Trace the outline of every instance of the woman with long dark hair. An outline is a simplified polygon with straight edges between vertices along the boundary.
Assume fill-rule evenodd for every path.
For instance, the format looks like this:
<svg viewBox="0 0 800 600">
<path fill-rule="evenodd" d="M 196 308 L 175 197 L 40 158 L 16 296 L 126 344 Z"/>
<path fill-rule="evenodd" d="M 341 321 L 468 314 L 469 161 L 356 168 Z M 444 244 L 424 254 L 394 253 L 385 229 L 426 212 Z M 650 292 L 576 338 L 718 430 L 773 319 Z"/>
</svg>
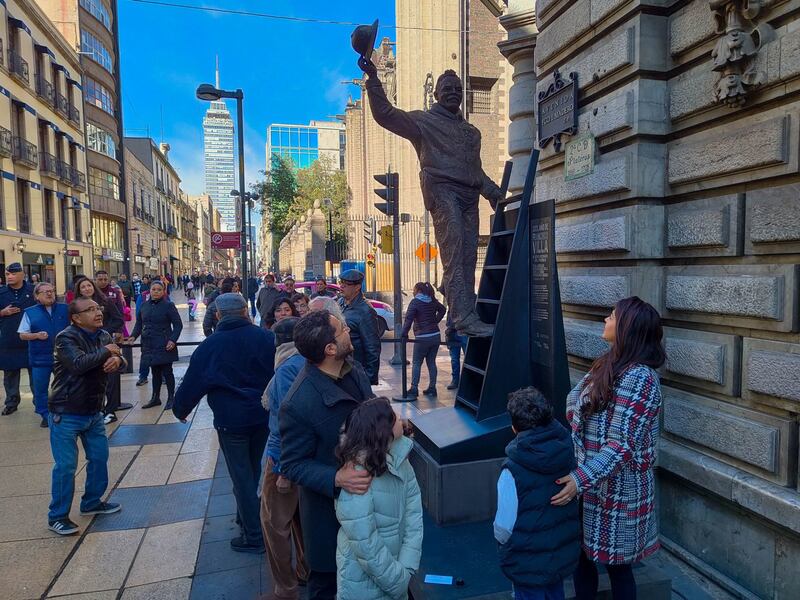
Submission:
<svg viewBox="0 0 800 600">
<path fill-rule="evenodd" d="M 175 384 L 172 363 L 178 360 L 177 342 L 182 331 L 182 322 L 176 307 L 166 296 L 166 285 L 162 280 L 156 279 L 150 284 L 150 296 L 142 305 L 136 316 L 136 324 L 128 341 L 132 343 L 140 334 L 142 338 L 142 363 L 150 367 L 152 371 L 152 395 L 150 401 L 141 407 L 145 409 L 161 405 L 160 393 L 162 382 L 166 382 L 168 397 L 165 410 L 171 409 L 174 400 Z"/>
<path fill-rule="evenodd" d="M 658 417 L 662 400 L 659 378 L 656 371 L 665 361 L 660 316 L 652 306 L 637 297 L 620 300 L 605 321 L 603 337 L 612 348 L 596 360 L 588 373 L 569 395 L 567 401 L 567 418 L 570 423 L 578 467 L 556 481 L 565 487 L 550 500 L 554 505 L 565 505 L 580 494 L 582 505 L 583 549 L 574 579 L 577 600 L 595 599 L 598 585 L 597 563 L 605 565 L 610 579 L 614 600 L 628 600 L 637 598 L 632 566 L 659 549 L 657 515 L 655 511 L 654 467 L 658 432 Z"/>
<path fill-rule="evenodd" d="M 283 297 L 277 298 L 270 312 L 273 324 L 277 323 L 284 319 L 292 317 L 300 317 L 300 316 L 292 300 L 288 297 Z"/>
</svg>

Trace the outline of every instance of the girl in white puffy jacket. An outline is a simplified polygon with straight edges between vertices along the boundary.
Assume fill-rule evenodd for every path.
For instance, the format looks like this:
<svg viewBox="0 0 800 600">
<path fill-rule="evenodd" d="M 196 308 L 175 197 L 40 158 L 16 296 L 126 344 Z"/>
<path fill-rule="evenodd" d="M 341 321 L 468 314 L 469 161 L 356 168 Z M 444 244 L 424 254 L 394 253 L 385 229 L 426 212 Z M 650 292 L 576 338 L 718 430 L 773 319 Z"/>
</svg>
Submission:
<svg viewBox="0 0 800 600">
<path fill-rule="evenodd" d="M 414 442 L 403 435 L 403 426 L 386 398 L 375 398 L 362 403 L 348 417 L 336 454 L 340 464 L 352 463 L 370 473 L 374 478 L 366 494 L 358 496 L 342 490 L 336 502 L 336 514 L 341 526 L 337 540 L 337 599 L 342 600 L 407 600 L 410 576 L 419 568 L 423 535 L 423 523 L 420 490 L 408 458 Z"/>
</svg>

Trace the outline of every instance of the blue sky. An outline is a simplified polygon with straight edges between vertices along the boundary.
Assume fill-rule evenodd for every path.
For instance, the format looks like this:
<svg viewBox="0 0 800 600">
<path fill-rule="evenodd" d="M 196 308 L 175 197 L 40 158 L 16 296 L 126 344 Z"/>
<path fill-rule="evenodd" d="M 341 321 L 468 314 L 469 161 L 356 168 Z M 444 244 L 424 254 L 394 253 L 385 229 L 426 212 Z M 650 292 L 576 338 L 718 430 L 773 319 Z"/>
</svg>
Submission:
<svg viewBox="0 0 800 600">
<path fill-rule="evenodd" d="M 203 192 L 202 119 L 208 104 L 195 98 L 195 89 L 200 82 L 214 83 L 215 55 L 219 55 L 222 87 L 228 89 L 243 88 L 244 94 L 246 172 L 248 184 L 258 179 L 265 160 L 266 126 L 276 122 L 304 124 L 313 119 L 327 120 L 329 116 L 343 113 L 348 94 L 357 95 L 357 88 L 338 83 L 361 75 L 356 63 L 357 56 L 350 46 L 351 25 L 288 22 L 249 16 L 219 14 L 139 3 L 132 0 L 119 0 L 120 45 L 125 135 L 150 136 L 158 143 L 162 139 L 171 145 L 170 159 L 179 171 L 185 192 L 195 194 Z M 163 0 L 183 4 L 348 22 L 372 22 L 376 17 L 384 24 L 394 24 L 394 0 L 388 0 L 260 0 Z M 378 35 L 395 38 L 393 30 L 381 28 Z M 229 102 L 229 108 L 235 120 L 235 103 Z"/>
</svg>

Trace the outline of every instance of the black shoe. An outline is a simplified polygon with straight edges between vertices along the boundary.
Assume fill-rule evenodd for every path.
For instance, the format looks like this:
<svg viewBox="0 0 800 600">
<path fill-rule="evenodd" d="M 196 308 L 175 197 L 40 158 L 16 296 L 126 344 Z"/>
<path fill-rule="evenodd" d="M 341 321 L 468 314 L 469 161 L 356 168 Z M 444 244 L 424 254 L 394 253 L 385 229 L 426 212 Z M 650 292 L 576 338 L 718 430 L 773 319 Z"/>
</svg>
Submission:
<svg viewBox="0 0 800 600">
<path fill-rule="evenodd" d="M 418 397 L 418 388 L 416 387 L 412 387 L 407 390 L 406 397 L 414 398 Z"/>
<path fill-rule="evenodd" d="M 121 510 L 121 505 L 117 503 L 105 502 L 101 502 L 93 508 L 89 510 L 81 510 L 80 513 L 83 516 L 93 515 L 100 514 L 110 514 L 118 512 Z"/>
<path fill-rule="evenodd" d="M 19 409 L 15 406 L 5 406 L 0 414 L 3 416 L 11 415 Z"/>
<path fill-rule="evenodd" d="M 147 384 L 148 383 L 148 379 L 147 378 L 143 378 L 138 380 L 135 385 L 138 386 L 143 386 Z"/>
<path fill-rule="evenodd" d="M 122 403 L 114 410 L 128 410 L 132 408 L 134 406 L 130 403 Z"/>
<path fill-rule="evenodd" d="M 426 389 L 423 392 L 424 395 L 429 396 L 435 397 L 438 395 L 435 387 L 430 387 Z"/>
<path fill-rule="evenodd" d="M 141 406 L 142 409 L 146 409 L 158 406 L 162 404 L 161 400 L 158 398 L 152 398 L 149 402 Z"/>
<path fill-rule="evenodd" d="M 104 417 L 104 424 L 108 425 L 114 422 L 118 421 L 118 419 L 115 414 L 115 413 L 111 412 L 107 413 Z"/>
<path fill-rule="evenodd" d="M 257 554 L 261 554 L 265 552 L 265 546 L 263 542 L 260 544 L 250 544 L 242 537 L 236 537 L 231 540 L 230 543 L 232 550 L 239 552 Z"/>
<path fill-rule="evenodd" d="M 75 534 L 79 531 L 78 525 L 71 521 L 69 518 L 65 517 L 65 518 L 53 520 L 48 522 L 48 529 L 58 534 L 63 536 Z"/>
<path fill-rule="evenodd" d="M 42 417 L 40 424 L 40 428 L 48 428 L 49 426 L 47 418 Z"/>
<path fill-rule="evenodd" d="M 458 388 L 459 386 L 459 381 L 457 380 L 452 380 L 448 385 L 446 389 L 450 390 L 454 390 Z"/>
<path fill-rule="evenodd" d="M 164 406 L 164 410 L 167 411 L 171 411 L 173 407 L 174 402 L 174 398 L 169 398 Z"/>
</svg>

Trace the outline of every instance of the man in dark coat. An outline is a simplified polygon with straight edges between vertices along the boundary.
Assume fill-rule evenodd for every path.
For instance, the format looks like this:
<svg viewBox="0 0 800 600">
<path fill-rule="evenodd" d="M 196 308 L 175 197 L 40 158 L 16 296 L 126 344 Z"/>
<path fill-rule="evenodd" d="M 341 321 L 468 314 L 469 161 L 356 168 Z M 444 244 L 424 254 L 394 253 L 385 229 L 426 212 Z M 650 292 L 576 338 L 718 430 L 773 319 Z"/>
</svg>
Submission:
<svg viewBox="0 0 800 600">
<path fill-rule="evenodd" d="M 273 274 L 267 274 L 264 278 L 265 285 L 260 289 L 257 296 L 256 305 L 261 318 L 261 326 L 270 328 L 274 321 L 273 315 L 269 313 L 277 300 L 282 297 L 288 297 L 283 290 L 279 289 L 276 285 L 275 278 Z"/>
<path fill-rule="evenodd" d="M 48 518 L 48 528 L 60 535 L 69 535 L 77 532 L 80 528 L 68 518 L 73 500 L 78 455 L 77 440 L 81 439 L 88 463 L 86 469 L 87 477 L 80 507 L 81 515 L 107 514 L 119 512 L 120 504 L 102 501 L 108 485 L 108 442 L 101 412 L 108 375 L 125 369 L 126 363 L 118 346 L 112 342 L 110 334 L 103 329 L 103 310 L 93 299 L 79 297 L 69 305 L 70 326 L 56 336 L 55 343 L 53 379 L 49 394 L 48 403 L 51 451 L 54 459 L 51 496 Z"/>
<path fill-rule="evenodd" d="M 268 436 L 268 414 L 261 403 L 261 397 L 274 373 L 275 339 L 272 332 L 253 325 L 249 318 L 245 298 L 239 294 L 225 293 L 216 298 L 215 305 L 220 318 L 215 333 L 202 342 L 191 356 L 189 367 L 176 393 L 173 414 L 184 421 L 205 395 L 214 416 L 214 425 L 232 481 L 242 534 L 230 541 L 232 549 L 237 552 L 264 553 L 265 549 L 260 520 L 260 504 L 257 494 L 261 471 L 261 463 Z"/>
<path fill-rule="evenodd" d="M 334 499 L 342 488 L 350 493 L 365 494 L 372 479 L 366 472 L 348 464 L 337 470 L 335 451 L 339 438 L 340 428 L 349 414 L 363 401 L 373 396 L 368 379 L 362 367 L 350 359 L 353 349 L 346 325 L 327 311 L 311 311 L 295 325 L 294 338 L 296 349 L 307 360 L 281 405 L 279 418 L 281 471 L 286 478 L 300 486 L 300 510 L 306 556 L 309 567 L 308 600 L 333 600 L 336 595 L 336 541 L 339 525 L 335 514 Z"/>
<path fill-rule="evenodd" d="M 5 404 L 1 414 L 5 416 L 17 412 L 20 401 L 20 372 L 22 368 L 28 369 L 29 381 L 32 381 L 28 355 L 28 342 L 22 340 L 17 332 L 23 316 L 23 311 L 36 304 L 32 285 L 24 281 L 23 268 L 19 262 L 9 264 L 5 271 L 6 285 L 0 288 L 0 368 L 4 373 Z"/>
<path fill-rule="evenodd" d="M 376 312 L 363 296 L 362 291 L 362 285 L 364 274 L 352 268 L 340 274 L 341 295 L 340 306 L 350 332 L 350 337 L 354 349 L 353 356 L 363 367 L 372 385 L 378 385 L 378 380 L 381 346 Z"/>
</svg>

